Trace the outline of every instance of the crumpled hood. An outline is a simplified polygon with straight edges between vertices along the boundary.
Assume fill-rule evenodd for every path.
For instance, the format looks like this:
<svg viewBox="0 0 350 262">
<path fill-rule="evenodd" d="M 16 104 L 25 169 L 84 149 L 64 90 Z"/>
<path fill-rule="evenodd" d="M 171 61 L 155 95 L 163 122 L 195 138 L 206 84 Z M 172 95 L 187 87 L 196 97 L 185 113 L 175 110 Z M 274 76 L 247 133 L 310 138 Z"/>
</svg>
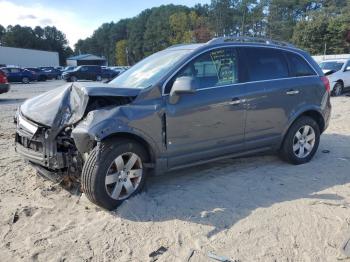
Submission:
<svg viewBox="0 0 350 262">
<path fill-rule="evenodd" d="M 118 97 L 135 97 L 140 93 L 140 89 L 134 88 L 120 88 L 114 87 L 108 84 L 96 83 L 84 83 L 84 85 L 77 83 L 71 83 L 52 90 L 33 98 L 26 100 L 20 107 L 21 114 L 33 121 L 53 128 L 59 128 L 77 123 L 84 115 L 90 97 L 95 96 Z"/>
</svg>

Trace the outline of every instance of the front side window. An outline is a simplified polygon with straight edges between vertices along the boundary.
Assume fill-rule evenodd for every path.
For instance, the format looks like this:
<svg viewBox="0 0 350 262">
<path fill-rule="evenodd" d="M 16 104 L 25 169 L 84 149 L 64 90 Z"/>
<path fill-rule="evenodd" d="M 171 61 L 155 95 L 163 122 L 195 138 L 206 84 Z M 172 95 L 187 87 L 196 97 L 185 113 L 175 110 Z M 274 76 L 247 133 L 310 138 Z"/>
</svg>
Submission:
<svg viewBox="0 0 350 262">
<path fill-rule="evenodd" d="M 223 48 L 210 51 L 203 54 L 194 59 L 190 62 L 178 72 L 174 78 L 169 82 L 166 88 L 165 93 L 169 93 L 172 85 L 178 77 L 189 76 L 195 78 L 198 84 L 197 89 L 227 85 L 233 84 L 238 82 L 237 63 L 237 57 L 235 49 L 231 48 Z"/>
<path fill-rule="evenodd" d="M 249 48 L 244 48 L 246 55 L 246 63 L 248 74 L 249 81 L 257 81 L 278 79 L 285 78 L 289 77 L 288 67 L 287 62 L 282 51 L 277 49 L 267 48 Z"/>
</svg>

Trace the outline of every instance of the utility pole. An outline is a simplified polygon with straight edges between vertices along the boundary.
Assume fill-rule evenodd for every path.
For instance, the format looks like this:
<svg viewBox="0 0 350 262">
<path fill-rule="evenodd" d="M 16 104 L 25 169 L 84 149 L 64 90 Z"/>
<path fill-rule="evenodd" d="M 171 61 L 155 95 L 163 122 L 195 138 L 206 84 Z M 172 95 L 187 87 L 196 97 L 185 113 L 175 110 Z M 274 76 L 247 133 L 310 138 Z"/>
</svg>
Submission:
<svg viewBox="0 0 350 262">
<path fill-rule="evenodd" d="M 129 62 L 128 51 L 128 47 L 126 47 L 125 50 L 126 54 L 126 58 L 127 66 L 129 66 Z"/>
<path fill-rule="evenodd" d="M 325 60 L 326 52 L 327 48 L 327 44 L 325 41 L 324 48 L 324 55 L 323 60 Z"/>
</svg>

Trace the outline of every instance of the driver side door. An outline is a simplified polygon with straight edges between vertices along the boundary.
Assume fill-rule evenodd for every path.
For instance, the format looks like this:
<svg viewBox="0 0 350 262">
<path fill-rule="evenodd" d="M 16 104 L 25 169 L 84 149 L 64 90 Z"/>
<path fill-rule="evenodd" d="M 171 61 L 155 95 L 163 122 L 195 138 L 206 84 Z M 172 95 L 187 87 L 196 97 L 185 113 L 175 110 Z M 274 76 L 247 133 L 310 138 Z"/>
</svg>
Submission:
<svg viewBox="0 0 350 262">
<path fill-rule="evenodd" d="M 202 54 L 195 58 L 186 65 L 171 79 L 167 85 L 168 93 L 177 78 L 185 76 L 194 78 L 197 84 L 196 91 L 192 94 L 184 94 L 180 95 L 179 100 L 174 104 L 170 103 L 168 95 L 166 98 L 166 119 L 168 164 L 169 168 L 188 164 L 198 161 L 209 159 L 236 152 L 244 149 L 245 104 L 242 95 L 242 86 L 239 82 L 238 55 L 235 48 L 222 48 L 212 50 Z"/>
</svg>

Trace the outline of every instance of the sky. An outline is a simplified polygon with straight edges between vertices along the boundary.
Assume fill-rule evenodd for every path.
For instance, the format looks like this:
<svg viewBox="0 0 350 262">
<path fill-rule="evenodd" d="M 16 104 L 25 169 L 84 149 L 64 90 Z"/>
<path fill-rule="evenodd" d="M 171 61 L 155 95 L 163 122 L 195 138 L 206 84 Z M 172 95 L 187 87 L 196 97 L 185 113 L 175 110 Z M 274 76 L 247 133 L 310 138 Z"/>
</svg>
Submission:
<svg viewBox="0 0 350 262">
<path fill-rule="evenodd" d="M 211 0 L 113 0 L 58 0 L 29 0 L 25 1 L 13 0 L 0 0 L 0 24 L 4 26 L 19 24 L 23 26 L 55 26 L 64 33 L 65 33 L 71 47 L 80 39 L 83 39 L 91 35 L 95 29 L 105 22 L 117 21 L 123 18 L 129 18 L 135 16 L 145 9 L 155 7 L 164 4 L 177 4 L 186 5 L 191 7 L 198 3 L 209 3 Z"/>
</svg>

